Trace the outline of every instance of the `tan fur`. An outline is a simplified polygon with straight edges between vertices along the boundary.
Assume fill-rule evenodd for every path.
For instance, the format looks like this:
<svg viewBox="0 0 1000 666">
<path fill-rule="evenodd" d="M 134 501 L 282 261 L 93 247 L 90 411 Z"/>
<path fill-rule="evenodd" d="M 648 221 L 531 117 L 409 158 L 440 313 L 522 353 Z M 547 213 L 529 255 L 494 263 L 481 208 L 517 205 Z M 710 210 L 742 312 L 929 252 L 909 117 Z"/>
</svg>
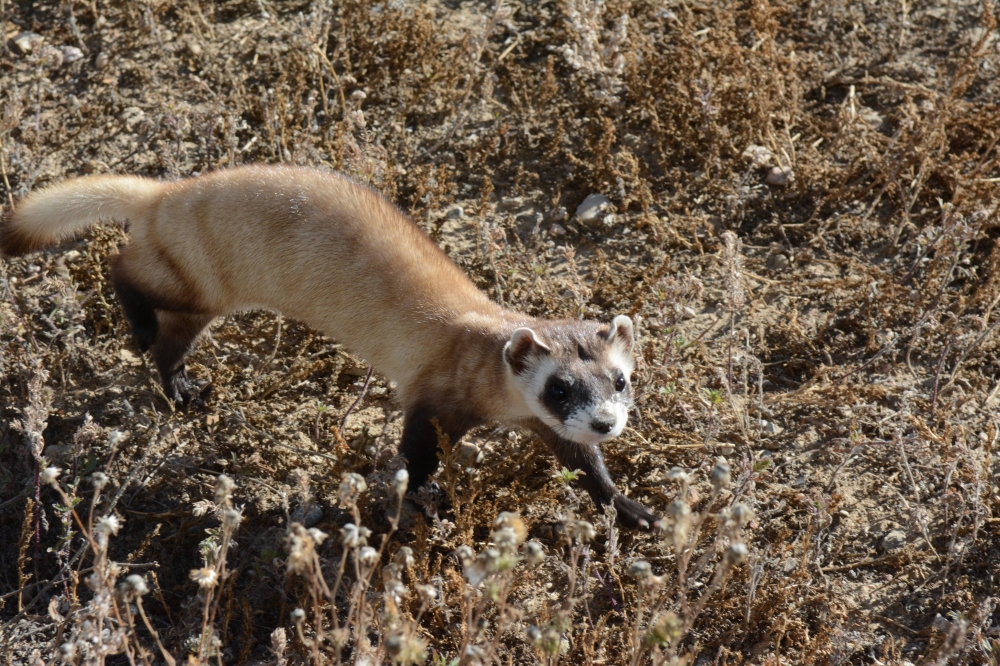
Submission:
<svg viewBox="0 0 1000 666">
<path fill-rule="evenodd" d="M 513 376 L 502 350 L 517 327 L 532 327 L 548 346 L 522 350 L 526 366 L 535 352 L 575 363 L 581 345 L 588 346 L 587 356 L 608 363 L 622 356 L 616 329 L 591 322 L 538 320 L 504 309 L 489 300 L 409 218 L 377 193 L 337 174 L 299 167 L 255 166 L 221 171 L 172 183 L 132 177 L 103 176 L 74 179 L 31 194 L 17 206 L 0 228 L 0 250 L 17 255 L 56 244 L 102 219 L 128 219 L 130 241 L 112 261 L 112 277 L 142 349 L 151 348 L 170 398 L 187 400 L 183 358 L 201 329 L 215 316 L 248 309 L 270 309 L 300 320 L 330 335 L 398 383 L 407 415 L 402 446 L 419 478 L 426 478 L 436 460 L 436 438 L 430 424 L 438 424 L 455 439 L 476 424 L 492 420 L 526 426 L 550 435 L 525 397 L 525 380 Z M 619 498 L 595 447 L 580 446 L 549 436 L 556 454 L 587 472 L 584 482 L 598 503 L 614 501 L 621 511 L 632 510 Z M 654 517 L 643 509 L 627 520 L 648 526 Z M 628 354 L 630 358 L 631 322 L 627 325 Z"/>
<path fill-rule="evenodd" d="M 18 239 L 17 254 L 56 244 L 101 219 L 128 219 L 130 240 L 117 266 L 139 288 L 172 305 L 171 309 L 216 316 L 257 307 L 282 312 L 326 332 L 405 388 L 415 383 L 419 375 L 452 367 L 459 348 L 478 356 L 474 348 L 501 340 L 527 317 L 504 311 L 488 299 L 415 224 L 376 192 L 338 175 L 305 168 L 255 166 L 216 172 L 188 180 L 161 182 L 136 177 L 96 176 L 71 180 L 33 193 L 20 203 L 5 226 L 5 237 Z M 494 386 L 485 394 L 504 400 Z M 489 404 L 491 414 L 505 410 Z"/>
</svg>

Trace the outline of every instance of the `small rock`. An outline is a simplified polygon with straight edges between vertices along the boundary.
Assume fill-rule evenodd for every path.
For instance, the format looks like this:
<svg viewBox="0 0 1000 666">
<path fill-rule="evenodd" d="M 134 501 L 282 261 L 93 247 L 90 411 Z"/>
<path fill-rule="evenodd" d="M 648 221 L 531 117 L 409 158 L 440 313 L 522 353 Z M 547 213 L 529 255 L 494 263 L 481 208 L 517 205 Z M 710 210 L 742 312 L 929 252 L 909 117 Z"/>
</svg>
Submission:
<svg viewBox="0 0 1000 666">
<path fill-rule="evenodd" d="M 129 365 L 140 365 L 141 361 L 135 354 L 130 351 L 126 349 L 121 349 L 119 352 L 119 358 L 124 362 Z"/>
<path fill-rule="evenodd" d="M 682 315 L 683 319 L 688 320 L 695 318 L 697 316 L 695 310 L 689 306 L 684 306 L 682 311 Z"/>
<path fill-rule="evenodd" d="M 76 61 L 82 59 L 84 55 L 80 48 L 73 46 L 65 46 L 61 48 L 63 64 L 68 64 Z"/>
<path fill-rule="evenodd" d="M 907 541 L 905 532 L 898 530 L 894 530 L 885 535 L 882 541 L 882 546 L 885 551 L 894 551 L 903 548 Z"/>
<path fill-rule="evenodd" d="M 503 199 L 497 203 L 497 210 L 503 212 L 509 212 L 523 208 L 526 204 L 526 199 L 523 197 L 510 197 L 512 198 Z"/>
<path fill-rule="evenodd" d="M 585 198 L 583 202 L 577 207 L 575 215 L 576 219 L 581 223 L 585 225 L 593 225 L 603 221 L 607 213 L 614 209 L 612 202 L 604 196 L 599 194 L 591 194 Z"/>
<path fill-rule="evenodd" d="M 46 459 L 47 460 L 52 463 L 56 463 L 65 461 L 72 450 L 72 445 L 50 445 L 45 448 L 43 454 Z"/>
<path fill-rule="evenodd" d="M 299 506 L 292 511 L 290 517 L 292 522 L 296 522 L 301 524 L 307 528 L 311 527 L 319 523 L 323 515 L 322 509 L 318 505 L 311 504 L 307 507 Z"/>
<path fill-rule="evenodd" d="M 753 168 L 759 168 L 766 167 L 772 163 L 773 159 L 773 154 L 768 148 L 754 144 L 750 144 L 742 154 L 743 157 L 751 161 Z"/>
<path fill-rule="evenodd" d="M 778 253 L 776 254 L 772 254 L 767 257 L 766 264 L 769 269 L 774 270 L 783 270 L 788 268 L 790 264 L 789 259 L 784 254 Z"/>
<path fill-rule="evenodd" d="M 558 206 L 551 209 L 546 216 L 547 221 L 556 222 L 556 223 L 565 221 L 568 217 L 568 213 L 566 207 Z"/>
<path fill-rule="evenodd" d="M 769 435 L 777 435 L 783 433 L 784 428 L 771 421 L 761 420 L 761 425 L 763 432 Z"/>
<path fill-rule="evenodd" d="M 42 44 L 44 38 L 37 33 L 30 31 L 23 31 L 14 37 L 12 41 L 21 53 L 25 56 L 29 54 Z"/>
<path fill-rule="evenodd" d="M 201 45 L 191 36 L 186 42 L 185 46 L 190 54 L 195 57 L 199 57 L 203 53 L 203 49 Z"/>
<path fill-rule="evenodd" d="M 95 57 L 94 65 L 96 69 L 103 69 L 108 65 L 109 61 L 109 57 L 106 52 L 101 52 Z"/>
<path fill-rule="evenodd" d="M 463 442 L 459 444 L 459 450 L 457 456 L 457 460 L 460 464 L 468 466 L 474 463 L 481 462 L 483 456 L 478 446 L 469 442 Z"/>
<path fill-rule="evenodd" d="M 563 236 L 567 233 L 565 228 L 558 224 L 552 224 L 550 228 L 548 233 L 552 236 L 558 237 Z"/>
<path fill-rule="evenodd" d="M 132 130 L 135 125 L 144 118 L 144 111 L 137 107 L 131 106 L 125 108 L 121 114 L 121 118 L 124 122 L 128 130 Z"/>
<path fill-rule="evenodd" d="M 457 220 L 463 219 L 465 214 L 462 207 L 456 205 L 451 208 L 447 211 L 446 215 L 448 219 Z"/>
<path fill-rule="evenodd" d="M 783 167 L 775 166 L 770 169 L 766 177 L 766 182 L 771 185 L 778 186 L 786 186 L 794 180 L 794 173 L 791 167 Z"/>
</svg>

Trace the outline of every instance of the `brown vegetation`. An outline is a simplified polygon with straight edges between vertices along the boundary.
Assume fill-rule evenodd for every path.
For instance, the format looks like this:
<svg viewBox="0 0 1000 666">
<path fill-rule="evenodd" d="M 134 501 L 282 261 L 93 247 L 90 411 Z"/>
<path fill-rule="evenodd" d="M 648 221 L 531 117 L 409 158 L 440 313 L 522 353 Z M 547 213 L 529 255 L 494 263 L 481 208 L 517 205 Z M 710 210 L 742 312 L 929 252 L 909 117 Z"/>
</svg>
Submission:
<svg viewBox="0 0 1000 666">
<path fill-rule="evenodd" d="M 458 444 L 441 442 L 448 461 L 438 476 L 443 495 L 397 501 L 394 458 L 401 420 L 388 385 L 315 331 L 264 312 L 219 320 L 193 357 L 191 372 L 217 389 L 205 411 L 173 412 L 148 360 L 138 353 L 110 288 L 107 259 L 126 236 L 111 224 L 60 250 L 0 265 L 0 663 L 418 663 L 747 663 L 996 664 L 1000 658 L 996 581 L 1000 370 L 994 310 L 1000 301 L 998 38 L 993 6 L 974 2 L 668 2 L 566 0 L 505 4 L 267 0 L 66 0 L 59 2 L 0 1 L 0 200 L 5 207 L 33 188 L 85 172 L 180 177 L 246 162 L 292 162 L 340 169 L 376 186 L 402 205 L 491 297 L 534 314 L 608 319 L 624 311 L 636 319 L 641 354 L 630 430 L 605 448 L 612 474 L 631 495 L 671 517 L 666 534 L 623 534 L 576 489 L 540 444 L 521 434 L 484 429 Z M 594 192 L 614 204 L 586 221 L 573 213 Z"/>
</svg>

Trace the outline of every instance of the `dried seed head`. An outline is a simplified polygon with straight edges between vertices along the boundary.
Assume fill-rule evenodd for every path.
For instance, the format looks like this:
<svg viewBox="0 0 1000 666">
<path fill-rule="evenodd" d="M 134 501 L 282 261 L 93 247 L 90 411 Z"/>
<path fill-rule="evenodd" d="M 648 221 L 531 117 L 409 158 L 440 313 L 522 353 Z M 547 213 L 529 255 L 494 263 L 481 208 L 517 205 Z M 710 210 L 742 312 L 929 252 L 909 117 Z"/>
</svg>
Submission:
<svg viewBox="0 0 1000 666">
<path fill-rule="evenodd" d="M 104 488 L 107 484 L 109 480 L 108 476 L 104 473 L 99 471 L 94 473 L 91 477 L 91 482 L 93 486 L 96 490 L 100 490 Z"/>
<path fill-rule="evenodd" d="M 359 560 L 362 566 L 369 568 L 375 565 L 378 560 L 378 551 L 371 547 L 365 546 L 359 551 Z"/>
<path fill-rule="evenodd" d="M 124 584 L 126 591 L 136 596 L 143 596 L 149 592 L 148 586 L 144 578 L 140 575 L 136 574 L 132 574 L 127 577 Z"/>
<path fill-rule="evenodd" d="M 437 590 L 433 585 L 416 584 L 415 588 L 422 604 L 428 606 L 435 602 L 437 595 Z"/>
<path fill-rule="evenodd" d="M 729 566 L 733 566 L 744 563 L 748 556 L 748 548 L 743 542 L 735 542 L 730 544 L 725 553 L 724 557 L 725 563 Z"/>
<path fill-rule="evenodd" d="M 532 566 L 536 566 L 545 560 L 546 556 L 543 546 L 538 541 L 532 540 L 524 543 L 524 550 L 527 563 Z"/>
<path fill-rule="evenodd" d="M 425 663 L 427 656 L 427 643 L 421 638 L 412 634 L 412 631 L 407 633 L 390 635 L 385 642 L 386 647 L 394 662 L 403 666 Z"/>
<path fill-rule="evenodd" d="M 45 485 L 57 485 L 57 480 L 61 473 L 61 469 L 54 467 L 47 467 L 42 470 L 40 474 L 40 482 Z"/>
<path fill-rule="evenodd" d="M 638 560 L 631 563 L 628 570 L 629 576 L 641 580 L 652 576 L 651 565 L 646 561 L 642 560 Z"/>
<path fill-rule="evenodd" d="M 587 543 L 593 540 L 596 536 L 596 531 L 594 527 L 590 522 L 583 520 L 577 520 L 573 527 L 573 533 L 574 537 L 584 543 Z"/>
<path fill-rule="evenodd" d="M 682 637 L 683 625 L 683 621 L 672 611 L 662 615 L 650 629 L 646 636 L 645 640 L 647 644 L 665 646 L 676 643 Z"/>
<path fill-rule="evenodd" d="M 468 545 L 463 545 L 456 548 L 455 554 L 458 560 L 462 563 L 463 567 L 468 567 L 475 561 L 476 557 L 475 553 Z"/>
<path fill-rule="evenodd" d="M 242 513 L 238 510 L 234 509 L 230 509 L 224 512 L 223 521 L 225 527 L 231 530 L 235 530 L 240 524 L 243 518 Z"/>
<path fill-rule="evenodd" d="M 679 467 L 675 466 L 670 469 L 667 475 L 667 478 L 680 484 L 684 487 L 689 486 L 691 480 L 689 474 Z"/>
<path fill-rule="evenodd" d="M 358 548 L 362 544 L 364 540 L 358 527 L 352 523 L 346 523 L 341 529 L 341 542 L 344 547 L 348 549 Z"/>
<path fill-rule="evenodd" d="M 506 549 L 513 549 L 523 543 L 527 535 L 527 529 L 522 519 L 517 513 L 507 512 L 502 512 L 494 522 L 491 538 L 498 547 Z"/>
<path fill-rule="evenodd" d="M 285 544 L 288 555 L 286 562 L 288 571 L 296 573 L 304 573 L 310 569 L 315 551 L 315 541 L 308 531 L 299 523 L 292 523 L 286 533 Z"/>
<path fill-rule="evenodd" d="M 403 546 L 397 550 L 393 557 L 393 562 L 404 568 L 412 567 L 414 564 L 413 549 L 407 546 Z"/>
<path fill-rule="evenodd" d="M 405 494 L 408 488 L 409 479 L 409 475 L 406 469 L 399 469 L 396 473 L 392 482 L 392 487 L 398 498 L 401 500 Z"/>
<path fill-rule="evenodd" d="M 284 628 L 280 627 L 271 632 L 271 647 L 278 659 L 280 664 L 281 658 L 285 650 L 287 639 L 286 633 Z"/>
<path fill-rule="evenodd" d="M 218 580 L 218 575 L 214 568 L 208 567 L 203 567 L 203 568 L 191 570 L 190 579 L 198 583 L 199 587 L 207 589 L 214 587 Z"/>
<path fill-rule="evenodd" d="M 754 515 L 753 510 L 744 504 L 739 503 L 732 506 L 728 513 L 728 518 L 727 522 L 732 521 L 737 527 L 741 528 L 753 520 Z"/>
<path fill-rule="evenodd" d="M 221 474 L 216 478 L 215 495 L 215 503 L 221 506 L 225 505 L 230 500 L 232 493 L 235 488 L 235 483 L 229 475 Z"/>
<path fill-rule="evenodd" d="M 321 545 L 328 537 L 328 534 L 316 528 L 311 528 L 307 530 L 307 532 L 317 545 Z"/>
<path fill-rule="evenodd" d="M 338 493 L 341 504 L 346 507 L 352 507 L 356 502 L 359 495 L 367 490 L 367 485 L 364 477 L 356 473 L 347 473 L 342 478 Z"/>
<path fill-rule="evenodd" d="M 112 514 L 98 519 L 94 529 L 95 534 L 99 536 L 116 535 L 121 526 L 121 521 L 116 515 Z"/>
<path fill-rule="evenodd" d="M 719 458 L 716 463 L 711 472 L 711 482 L 714 490 L 718 492 L 730 486 L 730 478 L 731 468 L 728 462 L 724 458 Z"/>
<path fill-rule="evenodd" d="M 68 642 L 61 645 L 59 649 L 59 659 L 64 663 L 70 662 L 71 663 L 76 661 L 78 653 L 76 642 Z"/>
<path fill-rule="evenodd" d="M 397 579 L 390 578 L 384 582 L 384 594 L 394 602 L 398 606 L 408 594 L 408 590 L 404 584 Z"/>
<path fill-rule="evenodd" d="M 669 533 L 676 550 L 680 550 L 686 542 L 691 522 L 691 508 L 683 501 L 677 498 L 668 506 L 667 511 L 668 515 L 674 520 Z"/>
</svg>

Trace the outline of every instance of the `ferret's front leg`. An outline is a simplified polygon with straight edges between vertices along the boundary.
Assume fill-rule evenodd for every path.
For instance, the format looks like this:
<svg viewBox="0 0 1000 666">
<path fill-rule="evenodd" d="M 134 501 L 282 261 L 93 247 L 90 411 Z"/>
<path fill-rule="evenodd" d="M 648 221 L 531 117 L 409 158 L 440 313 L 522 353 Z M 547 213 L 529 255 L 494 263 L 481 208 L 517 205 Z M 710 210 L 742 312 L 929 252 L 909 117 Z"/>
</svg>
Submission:
<svg viewBox="0 0 1000 666">
<path fill-rule="evenodd" d="M 570 470 L 580 470 L 584 474 L 578 479 L 580 484 L 589 494 L 599 508 L 612 503 L 617 511 L 618 521 L 626 528 L 648 530 L 659 527 L 660 518 L 649 511 L 639 503 L 623 495 L 616 487 L 609 474 L 598 446 L 594 444 L 581 444 L 560 437 L 547 427 L 534 428 L 552 450 L 561 465 Z"/>
</svg>

